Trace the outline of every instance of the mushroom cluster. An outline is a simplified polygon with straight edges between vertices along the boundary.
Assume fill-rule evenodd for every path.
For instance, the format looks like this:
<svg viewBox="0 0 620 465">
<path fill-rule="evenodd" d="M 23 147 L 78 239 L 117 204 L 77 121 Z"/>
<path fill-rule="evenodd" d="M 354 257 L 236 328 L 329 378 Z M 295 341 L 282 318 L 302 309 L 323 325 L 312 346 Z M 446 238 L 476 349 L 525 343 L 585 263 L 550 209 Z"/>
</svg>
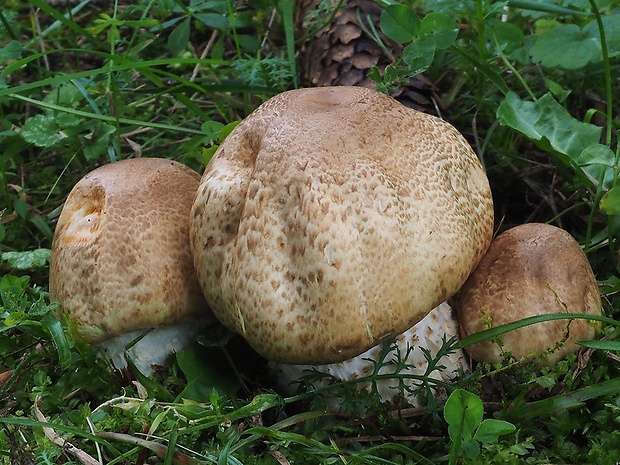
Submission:
<svg viewBox="0 0 620 465">
<path fill-rule="evenodd" d="M 166 330 L 148 336 L 131 349 L 131 357 L 141 371 L 150 373 L 154 364 L 162 364 L 171 349 L 177 350 L 189 340 L 188 333 L 194 332 L 201 322 L 212 318 L 200 291 L 189 246 L 189 213 L 199 182 L 199 175 L 184 165 L 170 160 L 155 158 L 137 158 L 104 165 L 84 176 L 70 192 L 58 221 L 53 239 L 50 272 L 50 297 L 61 303 L 61 309 L 74 323 L 78 335 L 88 342 L 104 344 L 117 367 L 124 366 L 123 350 L 146 329 L 162 327 Z"/>
<path fill-rule="evenodd" d="M 283 92 L 263 104 L 236 127 L 219 148 L 201 178 L 187 167 L 165 159 L 134 159 L 106 165 L 85 176 L 71 192 L 58 223 L 52 249 L 50 293 L 76 325 L 79 335 L 96 344 L 121 334 L 123 347 L 136 337 L 136 330 L 186 322 L 183 331 L 173 329 L 164 338 L 182 343 L 188 340 L 187 333 L 212 317 L 207 305 L 225 326 L 243 336 L 256 351 L 275 364 L 282 384 L 298 381 L 310 365 L 340 379 L 360 378 L 373 370 L 383 342 L 395 337 L 394 352 L 385 358 L 380 373 L 393 373 L 399 356 L 405 353 L 408 374 L 425 375 L 428 361 L 421 348 L 435 356 L 446 337 L 464 335 L 530 315 L 553 312 L 597 314 L 602 306 L 592 269 L 576 241 L 564 231 L 545 225 L 523 225 L 492 240 L 494 219 L 491 193 L 484 169 L 465 139 L 449 123 L 411 109 L 374 90 L 352 87 L 324 87 Z M 575 341 L 593 337 L 596 326 L 581 320 L 560 320 L 505 334 L 501 351 L 489 341 L 469 348 L 473 359 L 498 362 L 506 351 L 518 357 L 549 352 L 549 364 L 576 348 Z M 433 375 L 447 381 L 466 369 L 464 354 L 460 349 L 438 361 L 447 369 Z M 383 399 L 392 400 L 396 385 L 389 381 L 377 386 Z M 460 291 L 454 300 L 461 326 L 446 301 Z M 148 373 L 153 360 L 138 367 Z M 405 399 L 416 406 L 415 396 Z"/>
</svg>

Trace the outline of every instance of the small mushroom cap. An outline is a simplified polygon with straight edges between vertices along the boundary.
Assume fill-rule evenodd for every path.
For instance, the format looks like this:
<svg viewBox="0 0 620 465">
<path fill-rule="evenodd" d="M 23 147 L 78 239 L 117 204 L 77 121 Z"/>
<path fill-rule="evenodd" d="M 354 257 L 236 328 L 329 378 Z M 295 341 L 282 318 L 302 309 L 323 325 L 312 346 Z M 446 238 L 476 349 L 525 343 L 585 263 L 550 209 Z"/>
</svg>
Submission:
<svg viewBox="0 0 620 465">
<path fill-rule="evenodd" d="M 494 239 L 488 251 L 460 291 L 454 303 L 458 316 L 463 337 L 478 332 L 491 326 L 497 326 L 533 316 L 552 313 L 579 313 L 601 315 L 601 301 L 596 279 L 587 258 L 571 235 L 562 229 L 546 224 L 532 223 L 514 227 Z M 480 362 L 497 363 L 503 361 L 502 353 L 510 352 L 516 358 L 536 356 L 551 352 L 542 362 L 552 364 L 580 348 L 575 342 L 593 338 L 598 324 L 582 319 L 549 321 L 525 327 L 502 335 L 503 349 L 494 341 L 484 341 L 468 348 L 471 357 Z M 553 351 L 558 343 L 563 345 Z"/>
<path fill-rule="evenodd" d="M 53 241 L 50 271 L 50 297 L 61 303 L 61 309 L 76 324 L 79 335 L 93 343 L 139 329 L 176 324 L 194 315 L 198 318 L 209 314 L 198 284 L 189 246 L 189 214 L 200 176 L 182 164 L 170 160 L 154 158 L 138 158 L 107 164 L 89 173 L 76 184 L 70 193 L 58 221 Z"/>
<path fill-rule="evenodd" d="M 223 324 L 244 336 L 255 350 L 272 361 L 296 364 L 322 364 L 345 360 L 359 354 L 389 337 L 402 333 L 458 290 L 489 246 L 493 227 L 493 207 L 488 181 L 478 158 L 461 135 L 450 125 L 437 118 L 407 108 L 395 100 L 374 90 L 356 87 L 329 87 L 294 90 L 277 95 L 250 114 L 224 141 L 204 172 L 192 212 L 191 242 L 199 280 L 208 303 Z"/>
</svg>

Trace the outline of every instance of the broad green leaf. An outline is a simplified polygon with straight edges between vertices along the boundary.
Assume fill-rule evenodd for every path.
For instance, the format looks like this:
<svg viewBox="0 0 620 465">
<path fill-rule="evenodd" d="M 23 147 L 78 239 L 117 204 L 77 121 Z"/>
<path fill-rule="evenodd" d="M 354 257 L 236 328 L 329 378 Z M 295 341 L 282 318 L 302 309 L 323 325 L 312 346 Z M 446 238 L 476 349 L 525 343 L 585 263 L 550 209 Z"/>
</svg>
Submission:
<svg viewBox="0 0 620 465">
<path fill-rule="evenodd" d="M 506 421 L 491 419 L 485 419 L 478 428 L 474 436 L 476 440 L 482 443 L 491 443 L 497 441 L 499 436 L 509 434 L 515 431 L 516 429 L 515 425 Z"/>
<path fill-rule="evenodd" d="M 84 121 L 76 115 L 65 112 L 60 112 L 55 114 L 54 118 L 57 125 L 62 128 L 70 128 L 78 125 Z"/>
<path fill-rule="evenodd" d="M 207 148 L 203 148 L 201 154 L 200 160 L 204 166 L 207 166 L 215 153 L 219 147 L 217 145 L 213 145 L 213 146 Z"/>
<path fill-rule="evenodd" d="M 169 49 L 172 53 L 177 54 L 181 53 L 187 46 L 189 42 L 190 34 L 190 18 L 187 18 L 178 24 L 175 28 L 170 34 L 168 38 L 167 45 Z"/>
<path fill-rule="evenodd" d="M 620 14 L 613 14 L 602 16 L 603 29 L 604 28 L 609 53 L 612 54 L 616 53 L 620 51 Z M 600 34 L 598 30 L 598 26 L 596 21 L 590 21 L 583 29 L 584 34 L 592 37 L 596 37 L 599 42 Z"/>
<path fill-rule="evenodd" d="M 220 142 L 223 142 L 228 135 L 238 126 L 241 121 L 240 120 L 236 120 L 227 124 L 222 129 L 220 133 L 218 138 Z"/>
<path fill-rule="evenodd" d="M 601 45 L 597 32 L 583 30 L 575 24 L 562 24 L 537 37 L 530 51 L 531 58 L 534 63 L 539 63 L 547 67 L 558 67 L 571 70 L 581 68 L 592 62 L 598 62 L 602 60 Z"/>
<path fill-rule="evenodd" d="M 464 452 L 466 457 L 470 459 L 475 459 L 479 455 L 480 451 L 480 446 L 478 441 L 472 438 L 472 439 L 463 440 L 461 444 L 461 448 Z"/>
<path fill-rule="evenodd" d="M 613 187 L 601 198 L 600 205 L 600 209 L 605 213 L 609 215 L 620 215 L 620 187 Z"/>
<path fill-rule="evenodd" d="M 497 117 L 502 125 L 508 126 L 517 131 L 547 151 L 553 150 L 558 154 L 567 156 L 572 160 L 583 152 L 586 148 L 599 143 L 602 128 L 591 124 L 582 122 L 572 117 L 565 108 L 556 101 L 549 92 L 535 102 L 521 100 L 514 92 L 510 92 L 502 102 L 497 111 Z"/>
<path fill-rule="evenodd" d="M 57 143 L 65 137 L 61 132 L 53 116 L 39 114 L 27 119 L 21 129 L 21 134 L 27 142 L 39 147 L 51 147 Z"/>
<path fill-rule="evenodd" d="M 28 286 L 30 282 L 30 278 L 27 276 L 18 277 L 10 274 L 6 274 L 0 278 L 0 291 L 4 289 L 15 288 L 19 288 L 20 292 L 25 290 Z"/>
<path fill-rule="evenodd" d="M 186 387 L 180 395 L 181 398 L 202 402 L 206 402 L 214 389 L 220 392 L 224 392 L 231 396 L 235 394 L 240 387 L 240 383 L 238 379 L 234 374 L 229 362 L 223 354 L 222 349 L 209 349 L 197 347 L 193 347 L 182 351 L 177 354 L 177 362 L 186 377 L 187 383 Z"/>
<path fill-rule="evenodd" d="M 214 120 L 210 120 L 204 122 L 201 126 L 201 130 L 205 135 L 209 139 L 214 140 L 218 140 L 220 134 L 223 128 L 225 127 L 224 124 Z"/>
<path fill-rule="evenodd" d="M 14 59 L 20 58 L 22 53 L 23 48 L 21 44 L 17 41 L 13 40 L 3 47 L 0 47 L 0 63 L 4 63 Z"/>
<path fill-rule="evenodd" d="M 602 178 L 603 186 L 611 186 L 613 182 L 615 174 L 614 173 L 615 155 L 610 148 L 602 144 L 595 144 L 586 148 L 583 152 L 573 159 L 577 169 L 581 169 L 585 177 L 584 181 L 596 187 Z"/>
<path fill-rule="evenodd" d="M 105 153 L 107 148 L 110 143 L 111 136 L 116 130 L 115 126 L 105 123 L 97 124 L 91 135 L 85 138 L 85 143 L 83 150 L 84 155 L 87 160 L 94 160 L 102 154 Z"/>
<path fill-rule="evenodd" d="M 450 437 L 454 442 L 458 439 L 465 440 L 473 438 L 475 430 L 481 422 L 483 417 L 483 405 L 481 400 L 475 395 L 463 389 L 456 389 L 449 397 L 444 407 L 444 417 L 449 426 L 449 433 Z"/>
<path fill-rule="evenodd" d="M 420 20 L 417 14 L 409 6 L 398 4 L 387 6 L 380 16 L 380 26 L 383 33 L 391 39 L 398 43 L 405 43 L 413 41 L 417 37 L 420 24 Z"/>
<path fill-rule="evenodd" d="M 419 36 L 431 37 L 434 43 L 435 47 L 441 50 L 445 49 L 451 46 L 456 39 L 459 30 L 458 25 L 454 17 L 440 12 L 433 12 L 425 16 L 420 23 L 419 32 Z"/>
<path fill-rule="evenodd" d="M 435 53 L 435 45 L 432 38 L 428 36 L 425 36 L 415 41 L 406 46 L 403 51 L 403 59 L 408 66 L 411 73 L 414 74 L 418 74 L 424 72 L 430 67 L 434 59 Z"/>
<path fill-rule="evenodd" d="M 1 255 L 2 260 L 6 261 L 9 267 L 14 270 L 24 271 L 25 270 L 33 270 L 45 267 L 49 262 L 50 258 L 50 249 L 34 249 L 36 250 L 20 252 L 19 251 L 11 252 L 5 252 Z"/>
<path fill-rule="evenodd" d="M 226 30 L 230 29 L 230 22 L 227 16 L 219 14 L 213 13 L 198 13 L 193 15 L 196 19 L 209 28 L 221 30 Z M 236 24 L 237 28 L 240 25 Z"/>
</svg>

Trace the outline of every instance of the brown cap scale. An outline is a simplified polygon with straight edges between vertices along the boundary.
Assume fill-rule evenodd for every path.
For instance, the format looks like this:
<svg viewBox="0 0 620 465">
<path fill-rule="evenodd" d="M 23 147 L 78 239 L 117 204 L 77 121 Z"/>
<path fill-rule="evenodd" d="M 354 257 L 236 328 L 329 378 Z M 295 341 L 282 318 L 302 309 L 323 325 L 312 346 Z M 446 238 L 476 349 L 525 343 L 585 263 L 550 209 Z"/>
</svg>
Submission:
<svg viewBox="0 0 620 465">
<path fill-rule="evenodd" d="M 91 172 L 79 181 L 70 193 L 60 216 L 53 240 L 50 273 L 50 294 L 52 299 L 60 302 L 62 311 L 75 323 L 79 337 L 95 343 L 139 329 L 171 325 L 209 314 L 198 284 L 189 246 L 189 214 L 200 176 L 182 164 L 169 160 L 154 158 L 138 158 L 107 164 Z"/>
<path fill-rule="evenodd" d="M 551 313 L 578 313 L 601 315 L 601 301 L 595 276 L 585 255 L 578 244 L 569 233 L 551 225 L 532 223 L 512 228 L 494 239 L 488 251 L 459 293 L 455 303 L 463 337 L 493 326 L 497 326 L 532 316 Z M 549 321 L 525 327 L 502 335 L 503 349 L 494 341 L 485 341 L 468 348 L 470 354 L 476 361 L 496 363 L 501 361 L 504 353 L 509 352 L 516 358 L 541 355 L 549 351 L 553 352 L 542 362 L 552 364 L 580 347 L 574 342 L 593 338 L 598 325 L 583 319 Z M 563 347 L 554 349 L 558 343 Z"/>
<path fill-rule="evenodd" d="M 191 242 L 200 283 L 210 308 L 225 325 L 244 336 L 254 348 L 266 358 L 283 363 L 329 363 L 350 359 L 392 335 L 404 332 L 459 289 L 489 246 L 493 227 L 492 197 L 484 170 L 466 141 L 452 126 L 436 118 L 404 107 L 393 99 L 373 90 L 353 87 L 327 87 L 289 91 L 270 99 L 242 122 L 223 142 L 203 175 L 192 211 Z"/>
</svg>

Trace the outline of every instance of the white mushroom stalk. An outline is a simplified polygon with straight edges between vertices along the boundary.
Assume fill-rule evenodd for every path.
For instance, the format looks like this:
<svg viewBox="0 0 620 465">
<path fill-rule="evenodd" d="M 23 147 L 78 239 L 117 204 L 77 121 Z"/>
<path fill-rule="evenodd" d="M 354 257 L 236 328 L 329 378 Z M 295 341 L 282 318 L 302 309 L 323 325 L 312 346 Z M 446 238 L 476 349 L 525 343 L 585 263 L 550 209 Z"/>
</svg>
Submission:
<svg viewBox="0 0 620 465">
<path fill-rule="evenodd" d="M 378 362 L 382 362 L 377 374 L 388 376 L 373 382 L 381 401 L 396 404 L 405 403 L 412 407 L 422 407 L 425 402 L 425 390 L 420 390 L 423 384 L 421 377 L 427 376 L 431 380 L 427 383 L 435 394 L 433 380 L 450 383 L 469 370 L 464 352 L 459 348 L 436 359 L 444 343 L 459 334 L 458 324 L 448 303 L 444 302 L 434 309 L 414 326 L 398 336 L 387 355 L 382 354 L 384 347 L 380 344 L 353 358 L 342 362 L 323 365 L 289 365 L 279 364 L 274 366 L 278 384 L 287 395 L 295 394 L 301 380 L 314 372 L 326 374 L 340 381 L 358 380 L 372 375 Z M 328 392 L 325 396 L 329 407 L 337 410 L 342 400 Z M 355 385 L 357 390 L 371 390 L 371 382 L 361 382 Z M 330 381 L 322 378 L 312 384 L 316 388 L 326 386 Z M 428 359 L 424 356 L 423 348 L 436 363 L 435 369 L 429 366 Z"/>
<path fill-rule="evenodd" d="M 50 297 L 61 303 L 61 310 L 75 325 L 78 337 L 96 344 L 106 341 L 106 350 L 111 350 L 110 356 L 120 368 L 124 365 L 123 349 L 146 330 L 182 324 L 181 328 L 168 329 L 166 334 L 158 339 L 150 335 L 143 339 L 141 348 L 132 349 L 138 369 L 148 374 L 173 351 L 179 350 L 191 340 L 189 334 L 212 316 L 205 303 L 198 285 L 189 246 L 189 211 L 198 186 L 199 175 L 187 167 L 174 161 L 154 158 L 138 158 L 104 165 L 83 177 L 70 192 L 57 224 L 53 240 L 50 273 Z M 124 339 L 115 343 L 109 340 L 120 336 Z"/>
<path fill-rule="evenodd" d="M 452 126 L 437 118 L 406 108 L 395 100 L 374 90 L 355 87 L 326 87 L 289 91 L 270 99 L 238 125 L 219 148 L 204 172 L 192 210 L 191 242 L 198 278 L 209 307 L 224 325 L 243 336 L 255 350 L 271 361 L 289 364 L 325 364 L 348 360 L 389 338 L 405 332 L 461 287 L 488 247 L 493 232 L 493 207 L 489 184 L 481 164 L 467 142 Z"/>
</svg>

